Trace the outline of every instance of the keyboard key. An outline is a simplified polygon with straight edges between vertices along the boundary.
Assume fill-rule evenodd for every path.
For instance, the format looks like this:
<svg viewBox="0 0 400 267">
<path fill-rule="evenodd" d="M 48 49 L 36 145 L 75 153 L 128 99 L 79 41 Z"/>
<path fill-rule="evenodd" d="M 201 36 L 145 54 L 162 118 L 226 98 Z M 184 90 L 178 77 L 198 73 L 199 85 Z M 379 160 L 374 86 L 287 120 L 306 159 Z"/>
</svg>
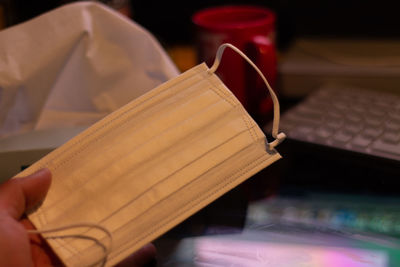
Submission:
<svg viewBox="0 0 400 267">
<path fill-rule="evenodd" d="M 372 138 L 360 135 L 359 135 L 352 139 L 351 144 L 355 146 L 355 147 L 362 148 L 366 148 L 371 143 L 373 139 Z"/>
<path fill-rule="evenodd" d="M 316 135 L 317 136 L 322 139 L 325 139 L 331 136 L 334 132 L 332 129 L 324 127 L 320 127 L 322 128 L 317 129 L 315 133 Z"/>
<path fill-rule="evenodd" d="M 364 129 L 362 133 L 363 135 L 363 136 L 375 138 L 382 134 L 383 130 L 379 128 L 367 128 L 365 129 Z"/>
<path fill-rule="evenodd" d="M 299 126 L 295 129 L 300 133 L 306 135 L 307 135 L 313 132 L 314 131 L 314 127 L 313 127 L 306 125 L 302 125 L 300 126 Z"/>
<path fill-rule="evenodd" d="M 302 116 L 300 117 L 305 117 L 309 119 L 313 119 L 320 120 L 322 119 L 322 113 L 317 110 L 315 110 L 306 106 L 302 106 L 297 108 L 297 115 Z"/>
<path fill-rule="evenodd" d="M 358 91 L 358 95 L 356 103 L 357 102 L 364 110 L 366 108 L 364 107 L 370 106 L 373 101 L 373 99 L 371 97 L 365 96 L 363 92 Z"/>
<path fill-rule="evenodd" d="M 309 136 L 311 136 L 314 130 L 314 128 L 306 125 L 301 125 L 303 126 L 298 126 L 288 132 L 288 136 L 292 138 L 298 138 L 302 140 L 307 140 Z"/>
<path fill-rule="evenodd" d="M 385 122 L 386 129 L 390 131 L 400 131 L 400 121 L 398 122 L 397 122 L 393 120 L 389 120 Z"/>
<path fill-rule="evenodd" d="M 360 115 L 352 113 L 350 113 L 346 115 L 346 119 L 351 123 L 356 123 L 354 122 L 358 123 L 361 122 L 362 118 Z"/>
<path fill-rule="evenodd" d="M 391 105 L 390 99 L 379 99 L 373 104 L 377 107 L 383 109 L 387 109 L 389 104 L 391 107 L 390 103 Z"/>
<path fill-rule="evenodd" d="M 385 143 L 380 140 L 377 140 L 372 143 L 371 148 L 374 150 L 382 152 L 389 154 L 389 157 L 395 159 L 400 160 L 400 143 L 396 144 L 391 144 Z"/>
<path fill-rule="evenodd" d="M 377 127 L 381 125 L 380 124 L 383 122 L 378 118 L 370 117 L 367 117 L 365 120 L 366 124 L 368 124 L 368 125 Z"/>
<path fill-rule="evenodd" d="M 382 109 L 378 107 L 375 107 L 371 108 L 368 110 L 370 114 L 374 115 L 372 116 L 383 117 L 381 116 L 385 115 L 385 111 Z"/>
<path fill-rule="evenodd" d="M 347 103 L 339 102 L 335 102 L 333 105 L 335 108 L 336 109 L 340 112 L 347 112 L 350 108 L 350 107 Z"/>
<path fill-rule="evenodd" d="M 302 114 L 298 114 L 297 112 L 291 112 L 291 113 L 284 116 L 282 122 L 286 121 L 284 120 L 290 120 L 288 121 L 294 122 L 298 125 L 305 124 L 313 125 L 317 125 L 321 124 L 322 120 L 322 118 L 314 117 L 308 117 Z"/>
<path fill-rule="evenodd" d="M 362 124 L 358 123 L 353 123 L 351 124 L 346 124 L 344 127 L 344 129 L 345 131 L 350 133 L 353 134 L 359 133 L 363 128 Z"/>
<path fill-rule="evenodd" d="M 330 120 L 326 122 L 326 126 L 330 128 L 335 130 L 340 129 L 343 125 L 343 120 L 339 119 L 334 119 Z"/>
<path fill-rule="evenodd" d="M 387 132 L 389 133 L 384 133 L 382 136 L 382 141 L 389 144 L 396 144 L 400 142 L 400 133 L 398 132 Z"/>
<path fill-rule="evenodd" d="M 342 143 L 347 143 L 353 136 L 351 134 L 341 131 L 337 133 L 333 136 L 333 137 L 335 141 Z"/>
<path fill-rule="evenodd" d="M 397 121 L 395 122 L 400 122 L 400 111 L 398 112 L 392 112 L 388 114 L 388 117 L 392 120 Z"/>
<path fill-rule="evenodd" d="M 343 117 L 343 115 L 335 111 L 330 111 L 332 110 L 328 111 L 325 115 L 326 119 L 329 120 L 341 120 Z"/>
<path fill-rule="evenodd" d="M 351 109 L 357 113 L 362 114 L 364 114 L 367 110 L 366 106 L 364 106 L 359 104 L 355 104 L 351 106 Z"/>
</svg>

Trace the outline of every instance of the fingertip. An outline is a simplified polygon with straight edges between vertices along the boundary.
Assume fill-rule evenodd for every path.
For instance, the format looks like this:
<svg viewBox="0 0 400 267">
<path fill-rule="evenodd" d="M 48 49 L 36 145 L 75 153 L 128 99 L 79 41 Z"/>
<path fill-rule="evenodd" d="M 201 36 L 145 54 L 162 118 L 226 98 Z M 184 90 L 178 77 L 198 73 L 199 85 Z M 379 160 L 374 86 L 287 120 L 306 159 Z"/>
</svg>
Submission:
<svg viewBox="0 0 400 267">
<path fill-rule="evenodd" d="M 47 191 L 51 184 L 52 175 L 50 170 L 46 168 L 43 168 L 26 177 L 24 177 L 21 179 L 29 180 L 31 184 L 35 184 L 35 185 L 40 187 L 42 190 L 45 189 L 47 193 Z"/>
<path fill-rule="evenodd" d="M 26 177 L 33 177 L 31 178 L 37 177 L 41 177 L 43 179 L 48 179 L 50 178 L 51 180 L 51 171 L 47 168 L 44 168 L 40 169 L 32 174 Z"/>
<path fill-rule="evenodd" d="M 18 179 L 25 196 L 26 205 L 25 209 L 28 211 L 33 209 L 41 203 L 45 197 L 50 187 L 51 183 L 51 173 L 49 169 L 43 168 L 28 176 Z"/>
</svg>

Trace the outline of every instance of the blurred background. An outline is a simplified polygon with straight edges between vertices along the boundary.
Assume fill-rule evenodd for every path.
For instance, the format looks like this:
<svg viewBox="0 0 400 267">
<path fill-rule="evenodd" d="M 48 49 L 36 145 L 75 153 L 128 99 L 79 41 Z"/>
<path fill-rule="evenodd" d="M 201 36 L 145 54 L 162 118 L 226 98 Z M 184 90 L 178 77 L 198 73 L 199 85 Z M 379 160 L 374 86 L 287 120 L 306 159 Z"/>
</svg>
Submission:
<svg viewBox="0 0 400 267">
<path fill-rule="evenodd" d="M 305 1 L 275 0 L 255 0 L 247 1 L 233 0 L 229 1 L 221 0 L 213 0 L 182 2 L 174 0 L 164 1 L 98 0 L 129 16 L 154 34 L 162 44 L 169 47 L 175 45 L 193 43 L 194 34 L 191 17 L 196 11 L 208 7 L 221 5 L 240 4 L 255 5 L 267 7 L 275 11 L 277 15 L 277 42 L 279 50 L 287 48 L 294 39 L 300 37 L 340 37 L 363 38 L 399 38 L 399 31 L 400 21 L 397 16 L 400 5 L 399 1 L 389 0 L 376 1 L 372 0 L 358 0 L 319 1 L 315 0 Z M 74 2 L 70 0 L 41 0 L 37 1 L 9 0 L 0 0 L 1 27 L 7 27 L 27 20 L 33 17 L 67 3 Z"/>
<path fill-rule="evenodd" d="M 249 228 L 274 223 L 317 227 L 321 229 L 349 230 L 353 233 L 368 233 L 384 239 L 400 237 L 400 159 L 400 135 L 391 158 L 370 156 L 362 153 L 323 146 L 297 139 L 289 134 L 289 138 L 277 148 L 284 159 L 265 170 L 191 218 L 178 229 L 170 232 L 167 236 L 183 236 L 210 233 L 220 233 L 233 228 L 245 226 Z M 397 47 L 400 37 L 399 0 L 347 0 L 325 1 L 312 0 L 306 1 L 276 0 L 240 1 L 211 0 L 195 1 L 147 1 L 111 0 L 101 1 L 135 21 L 153 34 L 167 51 L 179 69 L 185 71 L 198 63 L 195 47 L 195 33 L 191 18 L 195 12 L 207 7 L 235 4 L 257 5 L 272 9 L 277 14 L 276 41 L 278 53 L 278 89 L 283 114 L 304 101 L 314 87 L 320 86 L 325 81 L 344 81 L 364 87 L 371 85 L 378 91 L 386 89 L 400 95 L 400 62 L 372 70 L 366 77 L 363 66 L 354 66 L 341 73 L 344 68 L 321 61 L 310 60 L 305 57 L 295 57 L 292 50 L 297 40 L 359 40 L 367 45 L 372 41 Z M 62 5 L 75 1 L 59 0 L 40 0 L 34 1 L 12 0 L 0 0 L 0 29 L 10 27 Z M 399 247 L 388 245 L 392 262 L 399 262 Z M 400 123 L 400 99 L 397 104 L 395 123 Z M 381 50 L 368 50 L 372 58 L 379 58 Z M 267 123 L 263 126 L 267 135 L 269 131 Z M 395 128 L 395 134 L 400 133 L 400 129 Z M 396 266 L 394 264 L 378 266 Z M 315 67 L 319 72 L 316 76 Z"/>
</svg>

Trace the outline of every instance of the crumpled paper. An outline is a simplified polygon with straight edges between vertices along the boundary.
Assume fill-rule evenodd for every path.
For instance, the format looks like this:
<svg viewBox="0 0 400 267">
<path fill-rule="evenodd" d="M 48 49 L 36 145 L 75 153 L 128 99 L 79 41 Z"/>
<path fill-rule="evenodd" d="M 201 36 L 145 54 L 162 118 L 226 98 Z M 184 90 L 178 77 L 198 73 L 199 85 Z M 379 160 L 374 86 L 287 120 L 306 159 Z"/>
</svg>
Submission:
<svg viewBox="0 0 400 267">
<path fill-rule="evenodd" d="M 157 41 L 149 32 L 126 17 L 102 4 L 91 2 L 82 2 L 63 6 L 26 22 L 4 30 L 0 32 L 0 137 L 37 130 L 65 127 L 88 126 L 137 97 L 179 74 L 177 68 Z"/>
</svg>

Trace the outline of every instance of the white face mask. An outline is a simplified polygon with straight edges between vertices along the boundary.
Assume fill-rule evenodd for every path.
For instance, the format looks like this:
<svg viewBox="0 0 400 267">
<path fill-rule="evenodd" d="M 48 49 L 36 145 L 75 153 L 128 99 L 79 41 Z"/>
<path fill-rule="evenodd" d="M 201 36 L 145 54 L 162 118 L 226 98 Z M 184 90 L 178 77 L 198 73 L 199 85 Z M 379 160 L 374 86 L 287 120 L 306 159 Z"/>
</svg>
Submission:
<svg viewBox="0 0 400 267">
<path fill-rule="evenodd" d="M 275 104 L 273 133 L 274 141 L 267 144 L 264 133 L 250 117 L 239 102 L 214 73 L 217 68 L 224 49 L 230 46 L 256 68 L 252 62 L 235 47 L 225 43 L 218 51 L 215 63 L 210 69 L 203 63 L 172 79 L 114 112 L 22 172 L 19 176 L 28 175 L 43 167 L 49 168 L 53 175 L 53 182 L 46 198 L 41 207 L 28 216 L 65 264 L 69 266 L 89 265 L 101 261 L 107 253 L 107 266 L 115 264 L 146 244 L 150 242 L 251 176 L 279 159 L 281 155 L 273 148 L 285 137 L 283 133 L 278 134 L 279 116 L 279 106 L 277 98 L 263 76 Z M 54 238 L 44 230 L 67 226 L 74 229 L 62 230 L 58 238 Z M 111 234 L 113 245 L 106 249 L 101 244 L 109 244 L 110 238 L 107 234 Z"/>
</svg>

